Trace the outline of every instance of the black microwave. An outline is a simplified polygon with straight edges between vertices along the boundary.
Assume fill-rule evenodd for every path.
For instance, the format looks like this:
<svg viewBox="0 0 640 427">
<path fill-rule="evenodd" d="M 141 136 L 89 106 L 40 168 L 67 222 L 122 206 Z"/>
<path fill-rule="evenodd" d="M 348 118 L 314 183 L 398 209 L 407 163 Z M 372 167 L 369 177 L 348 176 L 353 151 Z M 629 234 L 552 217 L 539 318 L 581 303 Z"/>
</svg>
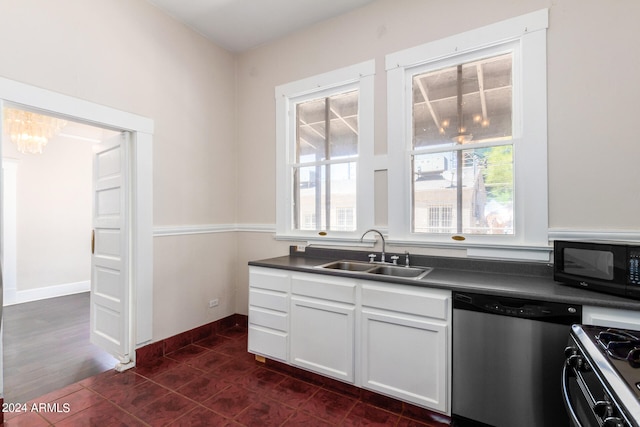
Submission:
<svg viewBox="0 0 640 427">
<path fill-rule="evenodd" d="M 554 280 L 570 285 L 584 288 L 596 291 L 618 295 L 636 299 L 640 299 L 640 245 L 635 245 L 624 243 L 603 241 L 599 242 L 569 241 L 558 240 L 554 242 Z"/>
</svg>

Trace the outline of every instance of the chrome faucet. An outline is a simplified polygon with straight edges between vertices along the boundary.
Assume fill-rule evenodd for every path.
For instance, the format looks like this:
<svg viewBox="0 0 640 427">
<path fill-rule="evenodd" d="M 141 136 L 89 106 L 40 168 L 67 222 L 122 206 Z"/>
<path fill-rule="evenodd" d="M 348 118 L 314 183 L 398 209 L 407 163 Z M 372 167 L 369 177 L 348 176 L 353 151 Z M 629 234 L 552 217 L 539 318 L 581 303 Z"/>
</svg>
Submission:
<svg viewBox="0 0 640 427">
<path fill-rule="evenodd" d="M 361 237 L 360 241 L 362 242 L 365 235 L 370 232 L 374 232 L 378 234 L 380 236 L 382 243 L 381 262 L 385 263 L 385 240 L 383 234 L 379 231 L 375 229 L 370 229 L 366 231 L 365 231 Z"/>
</svg>

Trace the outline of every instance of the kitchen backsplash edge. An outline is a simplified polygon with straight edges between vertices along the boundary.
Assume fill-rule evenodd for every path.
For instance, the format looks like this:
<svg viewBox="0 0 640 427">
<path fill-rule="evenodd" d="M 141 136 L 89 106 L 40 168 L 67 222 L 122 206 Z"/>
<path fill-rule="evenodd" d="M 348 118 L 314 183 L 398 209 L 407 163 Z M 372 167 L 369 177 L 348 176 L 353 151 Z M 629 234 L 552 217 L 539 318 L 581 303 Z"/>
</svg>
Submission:
<svg viewBox="0 0 640 427">
<path fill-rule="evenodd" d="M 553 264 L 520 261 L 488 260 L 448 257 L 442 257 L 413 254 L 409 254 L 410 264 L 417 266 L 425 266 L 437 268 L 462 270 L 480 272 L 552 278 L 553 274 Z M 330 260 L 336 260 L 345 259 L 359 261 L 368 261 L 368 254 L 375 253 L 379 255 L 379 251 L 361 251 L 307 246 L 304 251 L 299 251 L 297 246 L 292 245 L 289 252 L 289 256 L 298 257 L 320 258 Z M 405 258 L 405 253 L 386 252 L 386 257 L 388 261 L 393 254 L 400 257 L 398 263 L 404 266 Z"/>
</svg>

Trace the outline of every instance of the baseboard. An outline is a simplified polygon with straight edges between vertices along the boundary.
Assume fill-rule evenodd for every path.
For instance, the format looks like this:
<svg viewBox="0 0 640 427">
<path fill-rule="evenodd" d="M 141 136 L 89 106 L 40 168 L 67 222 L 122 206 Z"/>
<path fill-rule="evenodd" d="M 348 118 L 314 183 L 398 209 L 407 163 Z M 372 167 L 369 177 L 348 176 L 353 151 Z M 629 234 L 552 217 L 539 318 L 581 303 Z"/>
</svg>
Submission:
<svg viewBox="0 0 640 427">
<path fill-rule="evenodd" d="M 52 298 L 86 292 L 90 291 L 90 280 L 77 282 L 52 286 L 19 291 L 11 290 L 5 295 L 4 304 L 2 305 L 6 306 Z"/>
<path fill-rule="evenodd" d="M 217 332 L 238 325 L 246 328 L 248 324 L 248 316 L 239 314 L 234 314 L 227 317 L 175 335 L 159 341 L 148 344 L 136 349 L 136 365 L 141 366 L 153 364 L 157 359 L 188 345 L 217 334 Z"/>
<path fill-rule="evenodd" d="M 255 363 L 263 363 L 272 370 L 276 370 L 296 378 L 322 387 L 346 395 L 350 396 L 365 403 L 382 408 L 390 412 L 401 414 L 405 417 L 422 421 L 425 425 L 442 427 L 449 426 L 451 422 L 451 418 L 444 414 L 437 412 L 388 396 L 337 380 L 291 365 L 266 358 L 263 362 L 257 359 Z"/>
</svg>

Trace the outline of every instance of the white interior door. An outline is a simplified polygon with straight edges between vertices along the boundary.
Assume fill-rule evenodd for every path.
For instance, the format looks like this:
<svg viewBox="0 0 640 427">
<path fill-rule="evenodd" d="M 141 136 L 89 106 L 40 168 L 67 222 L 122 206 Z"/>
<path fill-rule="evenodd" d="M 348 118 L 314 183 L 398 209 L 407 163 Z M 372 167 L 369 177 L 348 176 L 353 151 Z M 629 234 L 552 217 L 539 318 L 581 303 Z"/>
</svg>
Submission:
<svg viewBox="0 0 640 427">
<path fill-rule="evenodd" d="M 133 366 L 130 354 L 130 335 L 128 311 L 130 306 L 129 283 L 129 234 L 128 165 L 129 133 L 123 132 L 94 146 L 93 171 L 93 217 L 90 326 L 91 330 L 91 342 L 109 352 L 120 361 L 116 369 L 124 370 Z"/>
</svg>

